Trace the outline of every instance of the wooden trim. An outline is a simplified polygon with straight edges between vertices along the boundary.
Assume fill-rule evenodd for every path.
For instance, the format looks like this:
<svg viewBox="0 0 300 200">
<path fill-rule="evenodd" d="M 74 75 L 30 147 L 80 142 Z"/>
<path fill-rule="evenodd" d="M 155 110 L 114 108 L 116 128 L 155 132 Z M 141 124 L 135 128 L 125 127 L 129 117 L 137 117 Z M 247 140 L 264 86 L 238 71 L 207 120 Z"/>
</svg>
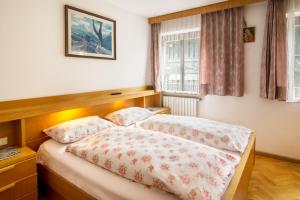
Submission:
<svg viewBox="0 0 300 200">
<path fill-rule="evenodd" d="M 64 8 L 65 16 L 65 56 L 70 57 L 75 57 L 90 58 L 103 59 L 112 60 L 116 60 L 116 21 L 112 19 L 96 14 L 74 7 L 67 5 L 66 4 Z M 69 32 L 68 28 L 69 24 L 68 19 L 68 9 L 76 11 L 89 15 L 99 18 L 109 21 L 113 23 L 114 31 L 113 29 L 114 38 L 113 36 L 114 44 L 113 58 L 104 57 L 92 56 L 78 55 L 69 53 Z"/>
<path fill-rule="evenodd" d="M 20 143 L 22 146 L 23 147 L 27 146 L 26 145 L 26 128 L 25 119 L 19 119 L 21 120 L 20 125 L 21 123 L 21 143 Z"/>
<path fill-rule="evenodd" d="M 175 19 L 194 15 L 208 13 L 226 9 L 228 9 L 243 6 L 251 4 L 266 1 L 264 0 L 230 0 L 226 1 L 209 5 L 190 9 L 185 10 L 167 14 L 148 18 L 148 23 L 150 24 L 159 23 L 163 21 Z"/>
<path fill-rule="evenodd" d="M 67 199 L 86 200 L 94 200 L 95 198 L 90 195 L 86 192 L 79 188 L 75 185 L 64 178 L 63 177 L 47 167 L 46 166 L 38 165 L 38 175 L 40 179 L 45 184 L 42 184 L 43 188 L 39 188 L 46 193 L 47 197 L 47 199 L 54 199 L 56 198 L 51 198 L 51 196 L 59 196 L 63 199 Z M 48 193 L 49 189 L 46 187 L 50 187 L 52 191 L 52 193 L 55 193 L 55 195 L 47 196 L 51 194 Z"/>
<path fill-rule="evenodd" d="M 256 153 L 255 151 L 256 155 L 264 156 L 267 157 L 279 160 L 290 162 L 298 164 L 300 164 L 300 160 L 298 159 L 288 157 L 274 154 L 264 152 L 260 151 L 256 151 Z"/>
<path fill-rule="evenodd" d="M 256 135 L 257 134 L 253 133 L 250 138 L 247 147 L 242 156 L 239 164 L 235 170 L 235 172 L 229 185 L 223 197 L 223 200 L 237 200 L 246 199 L 247 195 L 247 192 L 251 176 L 252 170 L 254 166 L 255 160 L 255 149 Z"/>
<path fill-rule="evenodd" d="M 4 173 L 11 170 L 15 168 L 15 164 L 8 166 L 0 169 L 0 174 L 3 173 Z"/>
<path fill-rule="evenodd" d="M 18 151 L 21 152 L 17 155 L 1 161 L 0 164 L 0 168 L 3 168 L 8 166 L 13 165 L 17 163 L 24 162 L 30 159 L 35 158 L 36 154 L 37 153 L 33 151 L 27 147 L 22 147 L 24 148 L 18 148 Z"/>
<path fill-rule="evenodd" d="M 112 103 L 116 101 L 126 100 L 158 94 L 151 87 L 147 86 L 143 86 L 141 87 L 136 87 L 119 89 L 109 90 L 94 92 L 81 93 L 65 95 L 45 97 L 38 98 L 8 101 L 0 102 L 0 122 L 10 121 L 20 119 L 51 113 L 60 111 L 85 107 L 99 105 L 107 103 Z M 118 95 L 113 95 L 113 93 L 121 93 Z"/>
<path fill-rule="evenodd" d="M 19 146 L 24 147 L 26 146 L 26 128 L 25 119 L 20 119 L 18 124 L 17 125 L 19 135 L 18 138 L 19 141 L 18 142 Z"/>
<path fill-rule="evenodd" d="M 15 183 L 10 183 L 12 184 L 7 184 L 9 185 L 4 186 L 1 188 L 0 189 L 0 193 L 4 192 L 5 191 L 15 187 Z"/>
</svg>

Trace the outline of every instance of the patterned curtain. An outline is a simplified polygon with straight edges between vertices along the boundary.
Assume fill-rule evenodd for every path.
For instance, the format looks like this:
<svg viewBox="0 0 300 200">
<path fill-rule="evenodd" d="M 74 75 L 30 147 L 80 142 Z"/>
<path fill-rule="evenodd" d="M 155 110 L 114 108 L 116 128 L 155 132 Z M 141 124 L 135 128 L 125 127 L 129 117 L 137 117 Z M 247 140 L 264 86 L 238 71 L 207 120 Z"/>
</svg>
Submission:
<svg viewBox="0 0 300 200">
<path fill-rule="evenodd" d="M 201 60 L 200 64 L 201 76 L 200 80 L 201 94 L 204 95 L 210 94 L 223 96 L 227 95 L 234 96 L 243 96 L 244 90 L 244 45 L 243 41 L 244 9 L 240 7 L 201 15 Z"/>
<path fill-rule="evenodd" d="M 160 42 L 159 40 L 161 28 L 161 24 L 159 23 L 155 24 L 151 24 L 151 59 L 152 77 L 152 85 L 153 85 L 155 90 L 157 91 L 161 91 L 162 87 L 161 80 L 160 65 L 160 61 L 159 57 L 160 53 L 159 52 Z"/>
<path fill-rule="evenodd" d="M 264 39 L 262 59 L 261 69 L 260 84 L 260 95 L 262 98 L 271 99 L 286 100 L 287 80 L 287 52 L 286 25 L 285 0 L 269 0 L 268 7 L 266 23 Z"/>
</svg>

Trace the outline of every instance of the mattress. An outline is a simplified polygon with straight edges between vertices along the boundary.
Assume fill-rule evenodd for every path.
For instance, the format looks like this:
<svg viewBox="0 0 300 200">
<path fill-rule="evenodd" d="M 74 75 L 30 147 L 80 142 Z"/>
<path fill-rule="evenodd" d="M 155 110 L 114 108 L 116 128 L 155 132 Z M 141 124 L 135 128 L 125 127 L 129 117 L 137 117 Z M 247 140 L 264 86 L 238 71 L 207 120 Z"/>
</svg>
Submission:
<svg viewBox="0 0 300 200">
<path fill-rule="evenodd" d="M 174 200 L 179 198 L 169 193 L 163 191 L 151 189 L 141 184 L 133 182 L 127 179 L 123 178 L 78 157 L 70 153 L 65 152 L 66 144 L 61 144 L 51 139 L 43 143 L 40 147 L 37 153 L 37 159 L 38 163 L 50 169 L 92 196 L 98 199 L 108 200 L 110 199 L 117 200 L 122 199 L 141 200 L 139 199 L 148 200 L 158 199 L 169 200 Z"/>
</svg>

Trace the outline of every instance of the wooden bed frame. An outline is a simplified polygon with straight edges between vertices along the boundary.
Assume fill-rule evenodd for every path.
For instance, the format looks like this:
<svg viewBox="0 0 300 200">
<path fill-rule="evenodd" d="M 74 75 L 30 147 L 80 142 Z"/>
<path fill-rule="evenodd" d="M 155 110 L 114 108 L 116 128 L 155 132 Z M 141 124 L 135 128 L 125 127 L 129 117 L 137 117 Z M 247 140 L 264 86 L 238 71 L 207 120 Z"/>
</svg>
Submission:
<svg viewBox="0 0 300 200">
<path fill-rule="evenodd" d="M 144 107 L 157 107 L 161 106 L 161 94 L 156 92 L 149 86 L 129 88 L 95 92 L 76 94 L 48 97 L 4 102 L 0 102 L 0 128 L 11 140 L 10 145 L 27 146 L 35 150 L 46 140 L 50 139 L 41 131 L 46 128 L 62 122 L 90 115 L 97 115 L 102 117 L 111 112 L 120 109 L 133 106 Z M 45 194 L 47 199 L 70 199 L 75 200 L 96 199 L 91 196 L 53 171 L 43 166 L 38 165 L 39 188 L 40 193 Z M 254 132 L 251 138 L 232 179 L 224 195 L 224 200 L 242 200 L 246 199 L 248 186 L 255 161 L 255 142 L 256 136 Z M 15 135 L 11 136 L 13 131 Z"/>
</svg>

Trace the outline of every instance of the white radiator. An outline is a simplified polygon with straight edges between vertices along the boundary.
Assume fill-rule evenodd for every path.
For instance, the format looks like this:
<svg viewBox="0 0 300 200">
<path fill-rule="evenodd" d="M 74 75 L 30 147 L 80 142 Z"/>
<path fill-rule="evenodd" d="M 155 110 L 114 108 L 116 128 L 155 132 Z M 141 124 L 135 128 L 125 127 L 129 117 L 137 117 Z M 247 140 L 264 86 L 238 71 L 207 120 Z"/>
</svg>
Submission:
<svg viewBox="0 0 300 200">
<path fill-rule="evenodd" d="M 163 99 L 163 105 L 164 107 L 168 107 L 171 109 L 171 113 L 175 115 L 190 116 L 198 117 L 198 106 L 199 98 L 188 97 L 172 96 L 165 96 L 164 94 Z"/>
</svg>

